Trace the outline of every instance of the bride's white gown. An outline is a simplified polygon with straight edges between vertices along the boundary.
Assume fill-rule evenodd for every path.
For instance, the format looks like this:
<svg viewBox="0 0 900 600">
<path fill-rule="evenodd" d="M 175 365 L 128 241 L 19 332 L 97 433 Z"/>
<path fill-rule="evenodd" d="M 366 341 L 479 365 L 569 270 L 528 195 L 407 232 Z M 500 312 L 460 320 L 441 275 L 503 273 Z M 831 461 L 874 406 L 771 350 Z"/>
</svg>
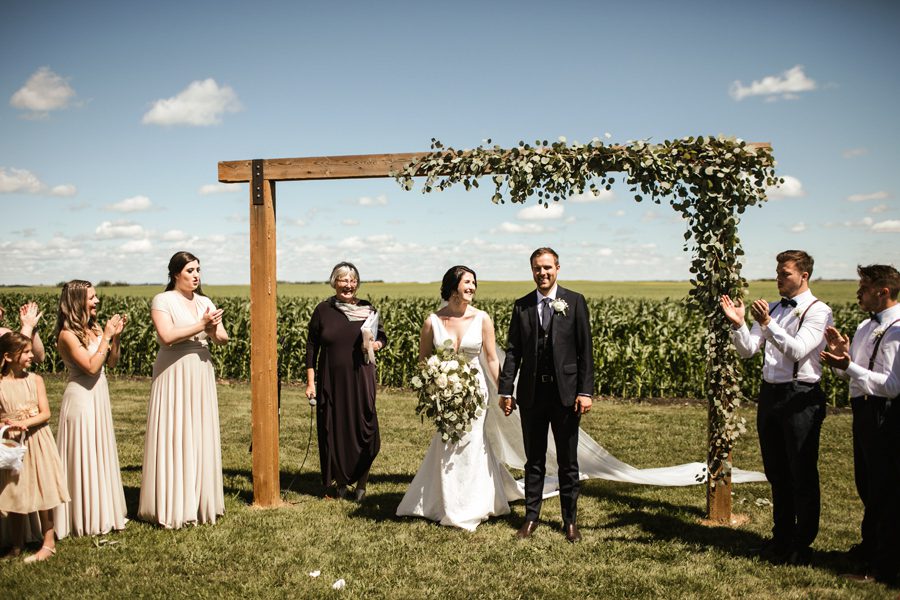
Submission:
<svg viewBox="0 0 900 600">
<path fill-rule="evenodd" d="M 525 498 L 523 480 L 516 481 L 503 465 L 520 470 L 524 469 L 525 457 L 519 410 L 506 417 L 496 403 L 497 391 L 492 382 L 485 382 L 483 374 L 486 368 L 481 351 L 481 323 L 484 313 L 480 310 L 460 342 L 460 351 L 479 368 L 482 389 L 488 399 L 485 412 L 473 421 L 471 431 L 455 444 L 444 443 L 439 434 L 435 434 L 424 460 L 397 510 L 397 516 L 420 516 L 451 526 L 472 530 L 489 517 L 509 513 L 509 502 Z M 639 469 L 617 459 L 583 431 L 579 429 L 578 460 L 581 480 L 595 478 L 637 484 L 665 486 L 682 486 L 706 483 L 706 465 L 701 461 L 668 467 Z M 548 444 L 544 498 L 558 493 L 557 463 L 552 432 L 548 431 Z M 732 483 L 762 482 L 767 480 L 763 473 L 733 468 Z M 431 314 L 435 346 L 450 338 L 439 318 Z M 502 365 L 503 353 L 498 347 L 497 351 Z"/>
<path fill-rule="evenodd" d="M 435 433 L 425 457 L 397 510 L 397 515 L 424 517 L 448 526 L 454 526 L 472 531 L 488 517 L 510 513 L 509 499 L 522 498 L 517 483 L 492 452 L 484 430 L 487 410 L 472 421 L 471 430 L 455 443 L 444 443 L 439 433 Z M 460 341 L 459 352 L 467 358 L 471 366 L 478 368 L 483 397 L 487 400 L 488 394 L 483 369 L 478 366 L 482 345 L 482 311 L 479 310 Z M 438 317 L 430 314 L 435 348 L 451 337 Z"/>
</svg>

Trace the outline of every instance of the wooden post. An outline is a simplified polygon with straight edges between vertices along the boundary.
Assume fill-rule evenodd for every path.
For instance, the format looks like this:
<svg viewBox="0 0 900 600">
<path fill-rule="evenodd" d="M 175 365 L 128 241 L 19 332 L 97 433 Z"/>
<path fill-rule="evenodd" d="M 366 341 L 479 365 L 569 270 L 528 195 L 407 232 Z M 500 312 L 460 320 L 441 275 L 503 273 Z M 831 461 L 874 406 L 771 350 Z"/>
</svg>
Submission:
<svg viewBox="0 0 900 600">
<path fill-rule="evenodd" d="M 712 477 L 709 478 L 707 484 L 707 518 L 711 521 L 726 524 L 730 524 L 732 519 L 732 499 L 731 494 L 732 492 L 731 475 L 716 482 L 714 486 Z"/>
<path fill-rule="evenodd" d="M 275 506 L 280 504 L 279 433 L 277 393 L 277 338 L 275 181 L 264 178 L 262 161 L 254 161 L 254 174 L 250 187 L 251 202 L 250 206 L 251 318 L 251 373 L 252 463 L 254 503 L 260 506 Z"/>
</svg>

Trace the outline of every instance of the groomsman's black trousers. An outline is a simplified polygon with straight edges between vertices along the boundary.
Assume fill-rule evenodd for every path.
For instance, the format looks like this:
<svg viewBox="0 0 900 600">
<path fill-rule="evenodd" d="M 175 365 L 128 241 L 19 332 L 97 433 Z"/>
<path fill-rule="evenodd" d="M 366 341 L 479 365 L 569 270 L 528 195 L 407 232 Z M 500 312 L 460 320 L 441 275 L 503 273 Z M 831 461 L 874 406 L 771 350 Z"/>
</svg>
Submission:
<svg viewBox="0 0 900 600">
<path fill-rule="evenodd" d="M 526 458 L 525 471 L 525 486 L 526 520 L 539 520 L 543 494 L 549 426 L 553 433 L 557 453 L 560 499 L 563 524 L 575 523 L 577 516 L 577 501 L 580 485 L 577 452 L 580 415 L 573 407 L 566 407 L 561 404 L 557 384 L 551 381 L 536 384 L 533 402 L 529 407 L 520 407 Z"/>
<path fill-rule="evenodd" d="M 879 580 L 891 583 L 896 582 L 900 557 L 900 477 L 900 400 L 869 396 L 852 398 L 853 425 L 854 467 L 856 487 L 864 506 L 864 515 L 861 528 L 863 553 L 869 570 Z"/>
<path fill-rule="evenodd" d="M 819 475 L 817 466 L 821 426 L 825 416 L 825 397 L 819 385 L 800 382 L 773 384 L 763 381 L 760 393 L 757 415 L 757 427 L 765 474 L 771 485 L 773 509 L 773 540 L 777 549 L 784 552 L 807 551 L 818 533 L 820 510 L 820 496 Z"/>
</svg>

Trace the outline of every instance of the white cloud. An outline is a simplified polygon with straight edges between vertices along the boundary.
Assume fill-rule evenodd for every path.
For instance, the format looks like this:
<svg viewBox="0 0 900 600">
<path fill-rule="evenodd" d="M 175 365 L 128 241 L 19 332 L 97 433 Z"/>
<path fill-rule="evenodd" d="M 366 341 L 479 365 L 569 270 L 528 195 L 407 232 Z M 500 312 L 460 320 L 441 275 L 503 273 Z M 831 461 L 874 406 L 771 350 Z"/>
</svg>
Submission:
<svg viewBox="0 0 900 600">
<path fill-rule="evenodd" d="M 0 193 L 18 193 L 41 194 L 46 193 L 56 196 L 74 196 L 77 192 L 76 186 L 69 184 L 64 184 L 55 186 L 49 189 L 47 185 L 41 181 L 36 175 L 25 169 L 21 169 L 12 167 L 8 169 L 0 166 Z"/>
<path fill-rule="evenodd" d="M 521 209 L 517 214 L 517 218 L 524 220 L 552 220 L 562 218 L 565 209 L 563 205 L 559 203 L 551 203 L 545 209 L 544 205 L 540 204 Z"/>
<path fill-rule="evenodd" d="M 876 214 L 882 213 L 888 211 L 890 207 L 886 204 L 879 204 L 869 209 L 869 213 Z"/>
<path fill-rule="evenodd" d="M 783 177 L 784 183 L 779 186 L 773 186 L 766 189 L 767 196 L 771 199 L 796 198 L 805 196 L 806 192 L 803 188 L 801 181 L 794 176 L 785 175 Z"/>
<path fill-rule="evenodd" d="M 118 248 L 121 252 L 129 254 L 140 253 L 145 253 L 150 251 L 154 248 L 148 239 L 142 239 L 140 240 L 133 240 L 123 244 Z"/>
<path fill-rule="evenodd" d="M 840 227 L 849 228 L 870 228 L 874 222 L 871 217 L 863 217 L 862 219 L 855 221 L 831 222 L 824 223 L 824 227 L 829 228 L 836 228 Z"/>
<path fill-rule="evenodd" d="M 374 197 L 364 196 L 357 199 L 357 204 L 361 206 L 367 206 L 386 205 L 388 204 L 388 200 L 386 195 L 382 194 L 373 198 Z"/>
<path fill-rule="evenodd" d="M 68 106 L 70 100 L 75 96 L 75 92 L 65 79 L 53 72 L 50 68 L 45 66 L 38 69 L 28 80 L 23 87 L 14 93 L 10 100 L 10 105 L 18 109 L 29 111 L 23 118 L 36 119 L 42 119 L 48 116 L 49 111 L 64 109 Z"/>
<path fill-rule="evenodd" d="M 154 207 L 151 201 L 148 197 L 141 195 L 125 198 L 119 202 L 107 205 L 105 209 L 115 212 L 123 212 L 127 213 L 132 212 L 139 212 L 151 210 Z"/>
<path fill-rule="evenodd" d="M 536 223 L 530 223 L 520 224 L 508 222 L 503 222 L 497 227 L 490 230 L 491 234 L 502 233 L 516 234 L 527 233 L 542 233 L 545 231 L 545 227 Z"/>
<path fill-rule="evenodd" d="M 617 217 L 621 217 L 625 216 L 626 212 L 625 211 L 620 209 L 614 212 L 613 215 Z"/>
<path fill-rule="evenodd" d="M 75 185 L 71 184 L 62 184 L 52 187 L 49 192 L 51 196 L 69 197 L 73 196 L 77 194 L 77 189 Z"/>
<path fill-rule="evenodd" d="M 45 186 L 34 174 L 29 171 L 24 169 L 10 168 L 8 172 L 5 168 L 0 168 L 0 193 L 39 193 Z"/>
<path fill-rule="evenodd" d="M 117 239 L 140 238 L 145 237 L 145 231 L 141 225 L 126 221 L 118 221 L 116 222 L 104 221 L 95 229 L 95 237 L 98 239 Z"/>
<path fill-rule="evenodd" d="M 359 221 L 354 219 L 345 219 L 341 221 L 341 224 L 345 226 L 355 226 L 359 225 Z"/>
<path fill-rule="evenodd" d="M 817 86 L 815 81 L 806 76 L 802 65 L 798 65 L 776 76 L 767 76 L 760 80 L 753 81 L 749 86 L 744 86 L 741 81 L 734 81 L 729 89 L 729 93 L 734 100 L 739 101 L 750 96 L 766 96 L 768 101 L 772 101 L 779 98 L 789 100 L 798 98 L 797 93 L 815 90 Z"/>
<path fill-rule="evenodd" d="M 208 184 L 204 185 L 197 191 L 201 195 L 208 195 L 226 193 L 235 193 L 241 191 L 243 185 L 239 184 L 220 183 Z"/>
<path fill-rule="evenodd" d="M 569 201 L 575 203 L 604 203 L 614 201 L 616 198 L 615 193 L 611 190 L 606 190 L 604 187 L 598 190 L 597 196 L 595 195 L 589 190 L 582 193 L 574 195 L 568 198 Z"/>
<path fill-rule="evenodd" d="M 793 225 L 790 229 L 791 232 L 797 233 L 801 232 L 806 231 L 807 227 L 804 222 L 798 222 L 797 224 Z"/>
<path fill-rule="evenodd" d="M 657 220 L 660 216 L 659 212 L 651 209 L 644 212 L 642 216 L 641 221 L 647 223 L 652 222 Z"/>
<path fill-rule="evenodd" d="M 202 81 L 194 81 L 184 90 L 177 95 L 170 98 L 157 100 L 149 111 L 143 116 L 142 124 L 207 126 L 219 124 L 224 113 L 236 113 L 242 108 L 235 92 L 230 86 L 220 87 L 214 79 L 210 78 Z"/>
<path fill-rule="evenodd" d="M 882 233 L 890 232 L 891 233 L 900 233 L 900 220 L 888 220 L 886 221 L 879 222 L 872 225 L 872 231 Z"/>
<path fill-rule="evenodd" d="M 339 248 L 348 249 L 360 249 L 366 246 L 365 244 L 359 236 L 352 236 L 340 241 L 337 245 Z"/>
<path fill-rule="evenodd" d="M 879 191 L 874 193 L 864 194 L 854 194 L 847 197 L 847 201 L 852 202 L 864 202 L 874 200 L 883 200 L 888 198 L 891 196 L 885 191 Z"/>
<path fill-rule="evenodd" d="M 847 149 L 842 152 L 842 156 L 847 159 L 855 158 L 861 156 L 868 155 L 868 149 L 864 147 L 853 148 Z"/>
<path fill-rule="evenodd" d="M 188 237 L 183 231 L 174 229 L 166 232 L 161 236 L 164 241 L 184 241 Z"/>
<path fill-rule="evenodd" d="M 285 219 L 287 223 L 298 227 L 304 227 L 308 224 L 304 219 L 296 218 L 289 218 Z"/>
<path fill-rule="evenodd" d="M 375 244 L 385 244 L 393 241 L 394 237 L 388 234 L 378 234 L 376 235 L 368 236 L 366 239 L 367 242 Z"/>
</svg>

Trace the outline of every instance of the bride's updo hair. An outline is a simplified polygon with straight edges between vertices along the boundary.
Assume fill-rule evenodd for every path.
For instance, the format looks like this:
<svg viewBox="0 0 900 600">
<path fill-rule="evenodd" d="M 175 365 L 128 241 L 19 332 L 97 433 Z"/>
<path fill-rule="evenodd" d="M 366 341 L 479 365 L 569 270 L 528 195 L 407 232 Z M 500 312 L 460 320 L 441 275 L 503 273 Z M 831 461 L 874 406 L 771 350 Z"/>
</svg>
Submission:
<svg viewBox="0 0 900 600">
<path fill-rule="evenodd" d="M 457 265 L 448 270 L 443 277 L 440 290 L 441 296 L 444 301 L 448 301 L 453 293 L 458 289 L 460 281 L 465 273 L 470 273 L 477 289 L 477 276 L 473 270 L 463 265 Z"/>
</svg>

